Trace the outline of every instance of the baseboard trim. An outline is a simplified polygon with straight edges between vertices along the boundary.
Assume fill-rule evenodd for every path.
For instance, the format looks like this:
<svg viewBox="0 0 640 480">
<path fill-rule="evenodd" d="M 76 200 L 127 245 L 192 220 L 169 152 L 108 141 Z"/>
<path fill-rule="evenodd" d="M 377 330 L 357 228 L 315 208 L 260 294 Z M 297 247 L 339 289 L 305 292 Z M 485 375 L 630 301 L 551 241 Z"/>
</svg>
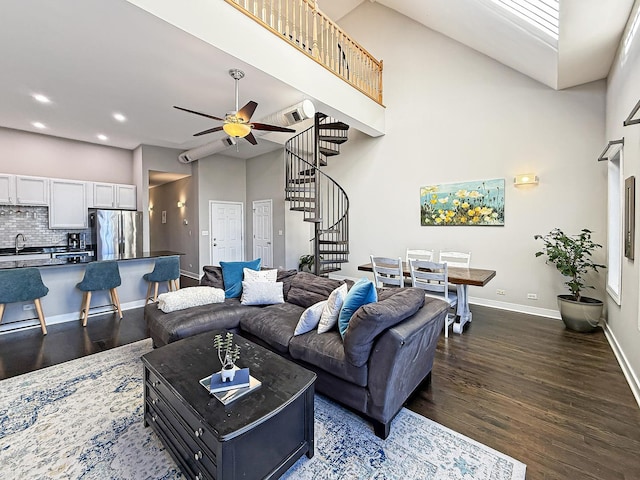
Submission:
<svg viewBox="0 0 640 480">
<path fill-rule="evenodd" d="M 490 307 L 505 310 L 516 312 L 551 318 L 559 320 L 561 319 L 560 314 L 558 310 L 542 308 L 510 303 L 475 297 L 469 297 L 469 303 L 471 304 Z"/>
<path fill-rule="evenodd" d="M 629 363 L 616 338 L 606 322 L 602 322 L 605 335 L 619 364 L 626 379 L 631 389 L 633 395 L 640 408 L 640 381 L 634 372 Z"/>
<path fill-rule="evenodd" d="M 200 278 L 197 273 L 189 272 L 181 269 L 180 271 L 180 275 L 183 276 L 193 279 L 198 280 L 200 280 Z"/>
<path fill-rule="evenodd" d="M 13 325 L 11 323 L 5 324 L 0 324 L 0 335 L 31 329 L 40 329 L 40 324 L 37 318 L 27 320 L 22 320 Z M 74 321 L 80 322 L 80 311 L 52 316 L 46 316 L 46 324 L 47 326 Z M 88 318 L 107 313 L 112 313 L 114 308 L 109 305 L 92 307 Z M 133 301 L 121 304 L 121 310 L 124 311 L 145 306 L 145 299 Z"/>
</svg>

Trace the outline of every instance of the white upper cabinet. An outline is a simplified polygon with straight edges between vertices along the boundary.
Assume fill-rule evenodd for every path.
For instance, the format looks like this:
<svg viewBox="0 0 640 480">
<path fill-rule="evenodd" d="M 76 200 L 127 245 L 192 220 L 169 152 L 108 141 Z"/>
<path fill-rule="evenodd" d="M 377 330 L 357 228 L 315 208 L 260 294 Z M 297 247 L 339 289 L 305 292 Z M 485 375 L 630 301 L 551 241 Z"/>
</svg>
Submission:
<svg viewBox="0 0 640 480">
<path fill-rule="evenodd" d="M 41 205 L 48 206 L 49 196 L 49 179 L 42 177 L 36 177 L 5 174 L 0 174 L 0 204 L 23 205 L 31 205 L 36 206 Z"/>
<path fill-rule="evenodd" d="M 0 204 L 15 204 L 15 175 L 4 174 L 0 174 Z"/>
<path fill-rule="evenodd" d="M 136 196 L 136 186 L 132 185 L 128 185 L 118 184 L 116 187 L 116 196 L 118 208 L 136 210 L 137 205 Z"/>
<path fill-rule="evenodd" d="M 47 206 L 49 203 L 49 179 L 42 177 L 33 177 L 16 175 L 16 204 L 21 205 L 42 205 Z"/>
<path fill-rule="evenodd" d="M 49 211 L 49 229 L 82 229 L 87 227 L 88 221 L 88 215 L 86 199 L 86 183 L 81 181 L 57 179 L 51 179 L 51 193 Z"/>
<path fill-rule="evenodd" d="M 115 188 L 114 184 L 100 183 L 93 183 L 93 207 L 98 208 L 117 208 L 116 203 Z"/>
<path fill-rule="evenodd" d="M 99 208 L 136 209 L 136 187 L 133 185 L 118 184 L 102 183 L 93 183 L 93 208 Z"/>
</svg>

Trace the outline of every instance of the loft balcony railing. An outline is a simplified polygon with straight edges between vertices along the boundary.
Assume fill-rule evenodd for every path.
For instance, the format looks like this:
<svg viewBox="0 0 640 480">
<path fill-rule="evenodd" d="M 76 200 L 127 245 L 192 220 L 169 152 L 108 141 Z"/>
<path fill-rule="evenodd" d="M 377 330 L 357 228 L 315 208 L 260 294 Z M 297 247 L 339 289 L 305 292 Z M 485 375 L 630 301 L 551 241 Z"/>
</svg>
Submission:
<svg viewBox="0 0 640 480">
<path fill-rule="evenodd" d="M 383 62 L 377 60 L 330 19 L 318 9 L 316 0 L 224 0 L 316 61 L 370 98 L 382 105 L 382 80 Z"/>
</svg>

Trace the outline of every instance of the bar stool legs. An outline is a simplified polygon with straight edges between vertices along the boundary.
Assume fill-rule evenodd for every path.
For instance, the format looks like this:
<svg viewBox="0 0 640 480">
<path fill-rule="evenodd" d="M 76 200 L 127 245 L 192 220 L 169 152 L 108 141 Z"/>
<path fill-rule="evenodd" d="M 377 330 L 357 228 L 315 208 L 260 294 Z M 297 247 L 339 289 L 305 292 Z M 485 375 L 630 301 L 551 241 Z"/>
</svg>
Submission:
<svg viewBox="0 0 640 480">
<path fill-rule="evenodd" d="M 149 283 L 146 298 L 146 304 L 157 301 L 159 286 L 160 282 L 167 282 L 169 291 L 175 291 L 179 290 L 178 280 L 180 276 L 180 265 L 178 256 L 172 256 L 168 257 L 161 257 L 156 259 L 153 271 L 143 275 L 143 279 Z M 153 298 L 151 295 L 152 288 L 154 288 L 154 293 Z"/>
<path fill-rule="evenodd" d="M 35 298 L 34 301 L 38 318 L 41 326 L 41 328 L 43 335 L 47 335 L 47 330 L 44 316 L 41 303 L 40 298 Z"/>
<path fill-rule="evenodd" d="M 113 261 L 101 261 L 87 264 L 83 280 L 77 284 L 77 288 L 83 292 L 83 297 L 80 318 L 83 326 L 86 326 L 89 314 L 92 292 L 109 290 L 111 305 L 114 311 L 118 313 L 120 319 L 123 318 L 122 312 L 116 288 L 121 285 L 121 280 L 117 262 Z"/>
</svg>

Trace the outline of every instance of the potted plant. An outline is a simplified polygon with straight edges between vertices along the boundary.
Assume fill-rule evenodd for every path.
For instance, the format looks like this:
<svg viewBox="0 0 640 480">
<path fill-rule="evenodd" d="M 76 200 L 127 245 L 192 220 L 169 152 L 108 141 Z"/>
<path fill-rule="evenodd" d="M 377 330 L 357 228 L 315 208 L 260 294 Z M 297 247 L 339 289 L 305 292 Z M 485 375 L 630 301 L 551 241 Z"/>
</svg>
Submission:
<svg viewBox="0 0 640 480">
<path fill-rule="evenodd" d="M 240 347 L 233 344 L 233 333 L 227 332 L 224 338 L 219 334 L 216 334 L 214 338 L 214 346 L 217 350 L 218 357 L 221 364 L 221 376 L 222 382 L 231 381 L 234 379 L 236 369 L 235 362 L 240 358 Z"/>
<path fill-rule="evenodd" d="M 301 271 L 313 273 L 313 267 L 315 262 L 315 258 L 313 254 L 308 254 L 300 256 L 299 261 L 299 271 Z"/>
<path fill-rule="evenodd" d="M 558 295 L 558 303 L 561 317 L 566 327 L 572 330 L 584 332 L 593 331 L 599 323 L 603 307 L 603 301 L 581 295 L 583 288 L 595 288 L 585 284 L 584 276 L 591 271 L 597 272 L 599 268 L 606 268 L 605 265 L 595 263 L 591 258 L 593 251 L 602 246 L 592 241 L 590 229 L 582 229 L 581 233 L 576 235 L 568 235 L 558 228 L 556 228 L 546 235 L 534 235 L 535 240 L 540 239 L 544 242 L 543 250 L 536 252 L 535 257 L 547 255 L 547 263 L 553 263 L 560 273 L 569 279 L 565 283 L 572 294 Z"/>
</svg>

